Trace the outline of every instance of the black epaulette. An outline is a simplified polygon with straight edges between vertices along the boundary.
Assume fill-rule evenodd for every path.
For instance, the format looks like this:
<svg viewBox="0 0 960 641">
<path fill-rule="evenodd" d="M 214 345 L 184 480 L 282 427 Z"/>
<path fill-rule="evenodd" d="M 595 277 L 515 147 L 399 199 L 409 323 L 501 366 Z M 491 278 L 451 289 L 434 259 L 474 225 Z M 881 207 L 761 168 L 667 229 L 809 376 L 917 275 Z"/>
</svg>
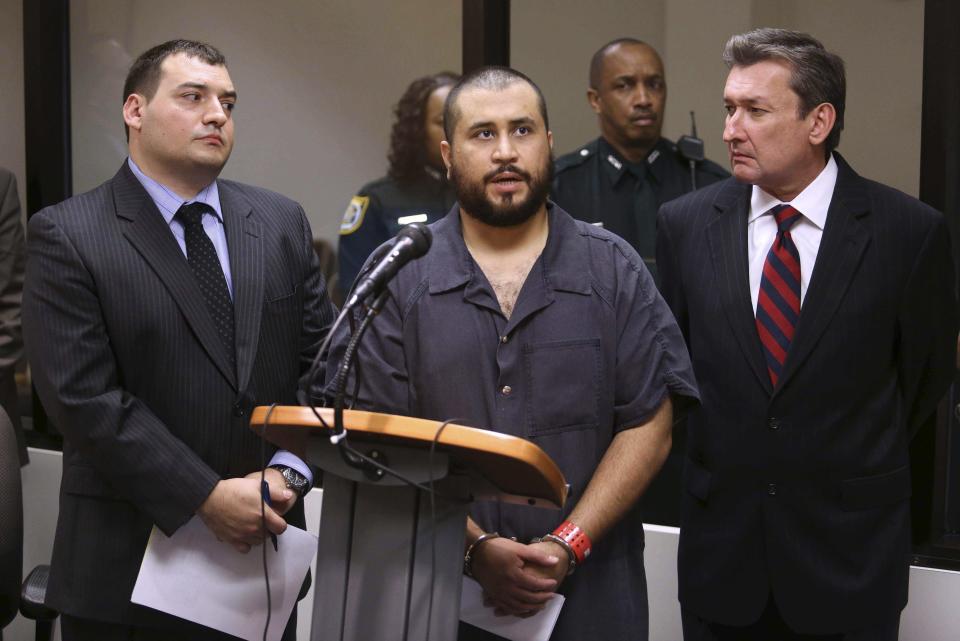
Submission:
<svg viewBox="0 0 960 641">
<path fill-rule="evenodd" d="M 595 140 L 579 148 L 556 159 L 555 164 L 555 172 L 558 174 L 569 169 L 581 165 L 597 153 L 597 141 Z"/>
</svg>

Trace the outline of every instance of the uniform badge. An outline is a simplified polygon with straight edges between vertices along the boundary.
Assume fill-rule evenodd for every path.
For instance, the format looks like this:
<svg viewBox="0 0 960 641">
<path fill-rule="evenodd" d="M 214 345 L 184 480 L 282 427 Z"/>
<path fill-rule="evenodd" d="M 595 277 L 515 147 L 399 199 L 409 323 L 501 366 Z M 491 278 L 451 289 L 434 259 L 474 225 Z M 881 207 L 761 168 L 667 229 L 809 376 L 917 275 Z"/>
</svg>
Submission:
<svg viewBox="0 0 960 641">
<path fill-rule="evenodd" d="M 622 167 L 622 163 L 615 157 L 611 154 L 606 159 L 615 169 L 619 171 Z"/>
<path fill-rule="evenodd" d="M 425 223 L 429 220 L 427 214 L 423 213 L 414 214 L 408 215 L 397 218 L 397 225 L 401 227 L 414 223 Z"/>
<path fill-rule="evenodd" d="M 362 224 L 365 213 L 369 204 L 369 197 L 365 196 L 354 196 L 351 200 L 344 214 L 340 225 L 339 234 L 344 235 L 350 234 L 357 230 Z"/>
</svg>

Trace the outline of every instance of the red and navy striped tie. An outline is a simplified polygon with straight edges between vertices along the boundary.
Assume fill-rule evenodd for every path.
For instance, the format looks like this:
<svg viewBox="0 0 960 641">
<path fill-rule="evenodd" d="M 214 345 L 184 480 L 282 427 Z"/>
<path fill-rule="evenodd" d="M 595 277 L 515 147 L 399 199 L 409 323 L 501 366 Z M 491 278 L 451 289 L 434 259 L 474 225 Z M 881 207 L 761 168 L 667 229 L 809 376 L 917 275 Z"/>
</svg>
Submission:
<svg viewBox="0 0 960 641">
<path fill-rule="evenodd" d="M 763 348 L 771 381 L 776 386 L 784 365 L 800 314 L 800 262 L 799 253 L 790 233 L 790 229 L 803 215 L 789 205 L 779 205 L 772 209 L 778 228 L 776 237 L 764 263 L 759 292 L 756 316 L 756 324 Z"/>
</svg>

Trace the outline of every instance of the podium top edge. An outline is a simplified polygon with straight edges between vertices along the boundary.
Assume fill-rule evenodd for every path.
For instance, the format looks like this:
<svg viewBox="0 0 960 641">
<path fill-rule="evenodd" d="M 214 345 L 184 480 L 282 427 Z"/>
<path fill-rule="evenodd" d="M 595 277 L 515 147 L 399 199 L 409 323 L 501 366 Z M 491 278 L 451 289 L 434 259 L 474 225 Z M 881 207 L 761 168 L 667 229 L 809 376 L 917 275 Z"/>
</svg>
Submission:
<svg viewBox="0 0 960 641">
<path fill-rule="evenodd" d="M 474 463 L 481 456 L 488 465 L 498 463 L 537 480 L 535 488 L 504 487 L 494 479 L 490 479 L 508 494 L 528 495 L 563 506 L 567 495 L 567 484 L 558 466 L 539 446 L 525 439 L 489 430 L 448 422 L 436 442 L 446 451 Z M 309 407 L 277 405 L 272 408 L 262 405 L 253 409 L 250 422 L 251 428 L 258 433 L 265 433 L 267 440 L 301 455 L 308 437 L 327 437 L 326 428 Z M 357 439 L 369 437 L 418 443 L 427 448 L 434 440 L 444 422 L 404 416 L 358 410 L 344 410 L 344 423 L 348 432 Z M 317 412 L 330 427 L 334 422 L 333 408 L 317 408 Z M 269 414 L 269 424 L 265 424 Z"/>
</svg>

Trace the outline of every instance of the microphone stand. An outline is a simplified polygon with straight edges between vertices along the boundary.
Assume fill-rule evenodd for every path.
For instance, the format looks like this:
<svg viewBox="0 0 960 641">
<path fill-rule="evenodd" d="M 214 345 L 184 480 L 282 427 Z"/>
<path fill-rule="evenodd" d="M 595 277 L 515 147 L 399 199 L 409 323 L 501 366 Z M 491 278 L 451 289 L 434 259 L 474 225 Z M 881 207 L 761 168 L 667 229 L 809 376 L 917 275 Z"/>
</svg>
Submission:
<svg viewBox="0 0 960 641">
<path fill-rule="evenodd" d="M 345 463 L 353 467 L 367 471 L 375 471 L 375 469 L 353 453 L 348 447 L 345 441 L 347 433 L 343 423 L 343 412 L 346 387 L 350 371 L 354 365 L 356 354 L 360 341 L 375 317 L 382 309 L 389 295 L 389 291 L 385 287 L 369 306 L 360 325 L 348 343 L 336 375 L 336 393 L 334 401 L 334 432 L 331 438 L 336 444 Z M 344 311 L 349 310 L 349 304 Z"/>
<path fill-rule="evenodd" d="M 389 294 L 386 284 L 404 264 L 427 253 L 432 240 L 432 235 L 428 227 L 415 223 L 401 230 L 392 244 L 385 245 L 386 249 L 377 252 L 381 257 L 375 261 L 368 261 L 367 266 L 373 265 L 367 276 L 354 282 L 343 310 L 333 325 L 338 326 L 344 317 L 348 316 L 357 305 L 372 298 L 359 328 L 351 335 L 333 381 L 336 391 L 334 402 L 334 424 L 330 438 L 331 443 L 337 445 L 341 455 L 348 465 L 368 471 L 372 470 L 378 478 L 385 472 L 385 468 L 346 445 L 347 431 L 343 423 L 343 408 L 347 382 L 354 363 L 359 343 L 374 317 L 380 312 Z M 355 393 L 360 389 L 358 380 Z M 353 317 L 349 316 L 352 328 Z M 325 342 L 332 336 L 332 330 Z"/>
<path fill-rule="evenodd" d="M 353 295 L 356 283 L 353 284 L 347 294 L 347 301 L 338 314 L 320 348 L 315 356 L 307 374 L 305 388 L 298 391 L 298 400 L 301 405 L 314 408 L 315 405 L 311 396 L 321 373 L 321 366 L 324 354 L 327 354 L 333 338 L 343 321 L 348 318 L 350 309 L 356 305 L 360 300 Z M 390 249 L 390 245 L 385 244 L 375 250 L 368 262 L 360 272 L 355 280 L 359 282 L 373 267 Z M 351 332 L 353 322 L 350 318 Z M 324 392 L 328 387 L 324 387 Z"/>
</svg>

